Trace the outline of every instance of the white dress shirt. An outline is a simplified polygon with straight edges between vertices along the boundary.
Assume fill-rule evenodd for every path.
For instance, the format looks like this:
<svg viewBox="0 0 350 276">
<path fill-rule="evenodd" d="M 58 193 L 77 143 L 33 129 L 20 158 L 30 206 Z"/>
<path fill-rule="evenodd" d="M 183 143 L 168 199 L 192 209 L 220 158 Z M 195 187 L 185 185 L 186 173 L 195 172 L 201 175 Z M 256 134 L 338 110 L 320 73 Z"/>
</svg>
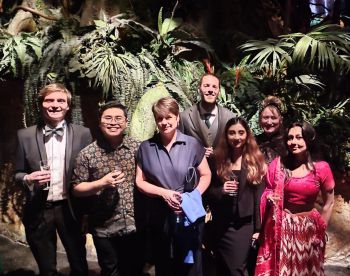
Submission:
<svg viewBox="0 0 350 276">
<path fill-rule="evenodd" d="M 215 107 L 210 113 L 211 115 L 209 119 L 210 125 L 212 125 L 218 112 L 218 108 L 216 104 Z M 209 114 L 209 112 L 207 112 L 202 108 L 200 104 L 199 105 L 199 110 L 201 117 L 204 123 L 205 119 L 205 114 Z"/>
<path fill-rule="evenodd" d="M 65 199 L 67 196 L 65 181 L 65 154 L 67 134 L 66 128 L 66 122 L 62 120 L 55 128 L 63 127 L 63 137 L 55 134 L 48 136 L 44 138 L 47 157 L 48 162 L 50 166 L 51 174 L 51 178 L 50 187 L 47 200 L 50 201 L 56 201 Z M 46 125 L 50 128 L 52 126 Z"/>
</svg>

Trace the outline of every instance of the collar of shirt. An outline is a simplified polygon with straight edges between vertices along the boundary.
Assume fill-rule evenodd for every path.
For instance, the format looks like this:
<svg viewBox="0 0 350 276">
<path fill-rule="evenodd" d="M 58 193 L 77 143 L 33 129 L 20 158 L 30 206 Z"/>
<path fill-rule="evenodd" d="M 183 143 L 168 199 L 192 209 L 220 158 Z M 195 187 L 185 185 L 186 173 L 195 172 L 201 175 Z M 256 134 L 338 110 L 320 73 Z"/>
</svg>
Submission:
<svg viewBox="0 0 350 276">
<path fill-rule="evenodd" d="M 173 144 L 178 144 L 183 143 L 181 144 L 186 144 L 186 141 L 185 136 L 181 131 L 177 130 L 176 135 L 176 139 Z M 162 145 L 160 135 L 158 132 L 150 141 L 150 145 Z"/>
<path fill-rule="evenodd" d="M 216 116 L 218 112 L 218 108 L 216 104 L 215 107 L 211 112 L 208 112 L 205 110 L 203 108 L 200 103 L 199 105 L 198 103 L 198 109 L 201 117 L 202 117 L 203 119 L 206 114 L 211 114 L 211 117 L 215 117 Z"/>
<path fill-rule="evenodd" d="M 106 150 L 107 152 L 111 152 L 121 148 L 124 147 L 130 149 L 131 147 L 131 141 L 129 140 L 127 135 L 123 134 L 123 138 L 122 143 L 116 148 L 118 149 L 113 148 L 105 137 L 101 134 L 101 136 L 98 140 L 97 138 L 97 145 L 102 148 Z"/>
</svg>

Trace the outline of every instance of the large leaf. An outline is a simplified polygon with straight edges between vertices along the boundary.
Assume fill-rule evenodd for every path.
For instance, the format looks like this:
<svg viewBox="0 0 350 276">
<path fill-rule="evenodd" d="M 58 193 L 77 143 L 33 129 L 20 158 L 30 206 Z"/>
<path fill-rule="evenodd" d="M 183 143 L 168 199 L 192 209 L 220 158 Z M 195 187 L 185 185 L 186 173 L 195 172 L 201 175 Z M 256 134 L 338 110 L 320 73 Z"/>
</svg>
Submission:
<svg viewBox="0 0 350 276">
<path fill-rule="evenodd" d="M 251 57 L 250 64 L 259 66 L 261 68 L 267 68 L 274 77 L 280 70 L 288 65 L 292 60 L 289 54 L 291 50 L 289 48 L 292 44 L 285 41 L 280 41 L 273 39 L 269 39 L 265 41 L 249 41 L 238 48 L 240 48 L 245 52 L 250 53 Z M 252 54 L 256 54 L 253 57 Z"/>
<path fill-rule="evenodd" d="M 161 27 L 160 34 L 162 36 L 166 35 L 167 34 L 175 29 L 181 25 L 182 21 L 182 19 L 180 18 L 166 18 L 163 22 Z"/>
<path fill-rule="evenodd" d="M 349 71 L 349 64 L 341 56 L 350 56 L 350 34 L 344 32 L 338 27 L 334 25 L 324 25 L 326 26 L 321 26 L 313 30 L 306 34 L 297 33 L 281 36 L 282 41 L 295 42 L 293 54 L 293 62 L 301 66 L 306 65 L 313 70 L 324 70 L 329 68 L 333 71 Z"/>
<path fill-rule="evenodd" d="M 313 75 L 300 75 L 295 77 L 295 81 L 298 85 L 302 85 L 307 88 L 309 89 L 310 87 L 314 86 L 321 90 L 324 89 L 325 85 L 317 79 L 317 77 Z"/>
<path fill-rule="evenodd" d="M 156 125 L 152 111 L 152 105 L 159 99 L 164 97 L 169 96 L 169 93 L 165 87 L 162 83 L 158 83 L 157 85 L 150 89 L 143 95 L 141 99 L 137 105 L 132 117 L 130 124 L 129 130 L 132 137 L 141 141 L 147 140 L 153 136 L 156 129 Z"/>
</svg>

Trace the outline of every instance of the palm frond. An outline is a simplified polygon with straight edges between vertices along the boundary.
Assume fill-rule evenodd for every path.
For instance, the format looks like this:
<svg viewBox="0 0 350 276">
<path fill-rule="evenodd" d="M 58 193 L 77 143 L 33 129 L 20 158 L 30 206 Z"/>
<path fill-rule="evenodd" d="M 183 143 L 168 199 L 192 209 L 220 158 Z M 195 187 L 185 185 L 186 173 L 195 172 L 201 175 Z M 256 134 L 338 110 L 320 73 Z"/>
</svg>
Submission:
<svg viewBox="0 0 350 276">
<path fill-rule="evenodd" d="M 269 39 L 265 41 L 250 41 L 246 43 L 239 47 L 241 49 L 245 52 L 249 53 L 251 56 L 250 60 L 250 64 L 257 66 L 262 69 L 267 68 L 273 76 L 276 76 L 279 71 L 279 68 L 287 67 L 292 60 L 290 56 L 291 49 L 289 48 L 292 44 L 285 41 L 279 41 L 275 39 Z M 252 54 L 256 54 L 253 57 Z"/>
<path fill-rule="evenodd" d="M 344 56 L 350 56 L 350 48 L 349 44 L 350 38 L 350 34 L 344 32 L 338 27 L 334 25 L 326 25 L 324 26 L 320 26 L 306 34 L 297 33 L 281 36 L 281 40 L 289 43 L 294 41 L 295 42 L 293 54 L 292 53 L 293 62 L 301 66 L 306 65 L 313 70 L 324 70 L 329 68 L 333 71 L 343 70 L 347 71 L 349 70 L 348 65 L 344 60 Z"/>
</svg>

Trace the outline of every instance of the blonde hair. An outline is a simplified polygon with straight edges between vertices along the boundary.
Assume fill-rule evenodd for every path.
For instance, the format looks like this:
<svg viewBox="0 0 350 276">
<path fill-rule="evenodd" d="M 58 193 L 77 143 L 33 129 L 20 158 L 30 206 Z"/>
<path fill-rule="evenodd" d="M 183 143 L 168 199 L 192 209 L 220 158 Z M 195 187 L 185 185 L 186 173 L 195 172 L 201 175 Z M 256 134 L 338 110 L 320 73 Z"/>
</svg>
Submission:
<svg viewBox="0 0 350 276">
<path fill-rule="evenodd" d="M 279 98 L 275 96 L 268 96 L 262 101 L 261 106 L 260 112 L 259 115 L 260 118 L 262 113 L 265 109 L 266 108 L 273 108 L 278 111 L 279 114 L 282 118 L 282 113 L 283 103 L 280 98 Z"/>
<path fill-rule="evenodd" d="M 171 113 L 177 116 L 179 115 L 179 106 L 176 100 L 170 96 L 159 99 L 156 103 L 153 104 L 152 109 L 152 111 L 155 118 L 157 116 L 155 115 L 160 115 L 164 116 L 168 114 L 169 113 Z"/>
<path fill-rule="evenodd" d="M 67 102 L 69 107 L 71 105 L 72 95 L 70 91 L 62 84 L 58 83 L 53 83 L 48 85 L 47 85 L 41 89 L 38 95 L 38 99 L 40 106 L 41 106 L 46 96 L 52 93 L 57 92 L 61 92 L 66 94 L 67 96 Z"/>
</svg>

